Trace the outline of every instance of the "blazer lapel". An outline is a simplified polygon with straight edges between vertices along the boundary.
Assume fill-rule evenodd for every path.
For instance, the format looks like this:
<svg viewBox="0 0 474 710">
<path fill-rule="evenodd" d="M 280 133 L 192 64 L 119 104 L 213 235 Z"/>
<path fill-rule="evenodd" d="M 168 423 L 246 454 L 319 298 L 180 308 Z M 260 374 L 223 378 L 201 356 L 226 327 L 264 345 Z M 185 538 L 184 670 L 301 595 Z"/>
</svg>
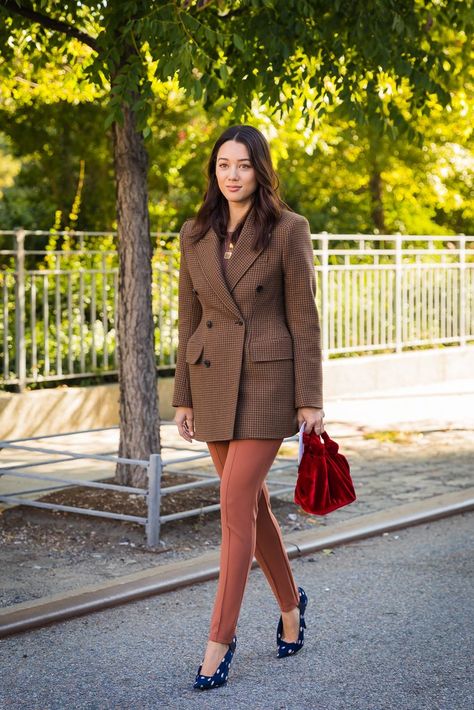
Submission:
<svg viewBox="0 0 474 710">
<path fill-rule="evenodd" d="M 210 285 L 227 308 L 240 317 L 241 313 L 231 294 L 233 289 L 263 249 L 256 251 L 252 250 L 252 242 L 254 234 L 254 213 L 251 209 L 234 248 L 232 256 L 227 265 L 225 278 L 223 273 L 220 254 L 221 244 L 219 237 L 211 227 L 204 237 L 196 243 L 195 248 L 200 265 Z"/>
<path fill-rule="evenodd" d="M 233 290 L 239 281 L 263 250 L 263 247 L 256 251 L 253 250 L 252 245 L 255 231 L 254 220 L 254 210 L 252 209 L 248 215 L 238 239 L 234 247 L 232 256 L 227 265 L 226 276 L 229 291 Z"/>
</svg>

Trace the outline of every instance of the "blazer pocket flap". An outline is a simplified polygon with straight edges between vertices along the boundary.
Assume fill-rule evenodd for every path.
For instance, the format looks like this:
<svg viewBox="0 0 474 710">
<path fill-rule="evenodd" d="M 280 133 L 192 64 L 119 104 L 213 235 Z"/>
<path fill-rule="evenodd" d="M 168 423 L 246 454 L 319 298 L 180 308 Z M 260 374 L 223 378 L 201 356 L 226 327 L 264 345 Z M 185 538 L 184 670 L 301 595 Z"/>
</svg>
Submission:
<svg viewBox="0 0 474 710">
<path fill-rule="evenodd" d="M 199 360 L 202 354 L 204 346 L 203 342 L 190 340 L 187 345 L 186 350 L 186 362 L 192 364 L 196 364 Z"/>
<path fill-rule="evenodd" d="M 254 341 L 249 344 L 249 350 L 251 358 L 254 361 L 283 360 L 281 359 L 293 359 L 293 343 L 291 338 L 283 338 L 276 340 Z"/>
</svg>

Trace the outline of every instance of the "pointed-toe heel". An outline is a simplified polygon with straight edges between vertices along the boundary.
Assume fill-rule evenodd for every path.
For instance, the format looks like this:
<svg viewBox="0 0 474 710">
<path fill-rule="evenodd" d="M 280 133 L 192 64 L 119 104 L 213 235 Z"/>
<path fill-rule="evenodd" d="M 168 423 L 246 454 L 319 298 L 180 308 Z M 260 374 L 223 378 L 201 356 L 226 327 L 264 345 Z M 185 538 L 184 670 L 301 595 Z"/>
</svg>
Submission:
<svg viewBox="0 0 474 710">
<path fill-rule="evenodd" d="M 195 689 L 205 690 L 221 686 L 226 682 L 228 678 L 230 665 L 236 648 L 236 636 L 234 636 L 225 655 L 221 661 L 215 673 L 211 676 L 201 675 L 200 672 L 203 664 L 199 666 L 193 687 Z"/>
<path fill-rule="evenodd" d="M 283 624 L 282 617 L 280 617 L 277 629 L 277 658 L 283 658 L 295 654 L 304 646 L 304 630 L 306 626 L 304 615 L 308 601 L 307 596 L 303 588 L 298 587 L 299 595 L 300 599 L 299 604 L 300 615 L 299 632 L 298 638 L 296 642 L 287 642 L 282 640 L 283 628 Z"/>
</svg>

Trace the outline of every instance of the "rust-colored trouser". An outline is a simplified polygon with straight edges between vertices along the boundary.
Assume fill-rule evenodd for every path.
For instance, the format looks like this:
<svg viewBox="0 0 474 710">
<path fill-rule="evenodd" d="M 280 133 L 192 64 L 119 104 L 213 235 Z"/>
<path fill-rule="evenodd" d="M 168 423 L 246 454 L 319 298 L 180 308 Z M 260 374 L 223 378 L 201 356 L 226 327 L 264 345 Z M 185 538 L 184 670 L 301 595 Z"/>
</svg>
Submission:
<svg viewBox="0 0 474 710">
<path fill-rule="evenodd" d="M 240 440 L 206 442 L 221 481 L 220 486 L 222 541 L 220 556 L 220 573 L 215 601 L 211 619 L 209 639 L 221 643 L 230 643 L 235 632 L 244 592 L 254 555 L 271 587 L 282 611 L 289 611 L 299 605 L 299 593 L 292 574 L 278 523 L 271 510 L 268 488 L 264 480 L 277 454 L 283 439 L 244 439 Z"/>
</svg>

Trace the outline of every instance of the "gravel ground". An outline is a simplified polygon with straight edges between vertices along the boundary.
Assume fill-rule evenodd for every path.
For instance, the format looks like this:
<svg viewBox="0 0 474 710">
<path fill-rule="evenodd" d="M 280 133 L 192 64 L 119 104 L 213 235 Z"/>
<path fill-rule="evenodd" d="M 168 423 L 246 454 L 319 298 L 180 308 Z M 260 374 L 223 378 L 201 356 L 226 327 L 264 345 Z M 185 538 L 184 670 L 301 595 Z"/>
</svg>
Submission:
<svg viewBox="0 0 474 710">
<path fill-rule="evenodd" d="M 150 567 L 197 556 L 208 550 L 218 549 L 220 542 L 219 512 L 163 524 L 160 545 L 152 550 L 146 548 L 143 527 L 139 525 L 19 506 L 0 512 L 0 563 L 2 574 L 1 606 L 7 606 L 111 579 Z M 349 460 L 358 499 L 351 505 L 322 518 L 308 515 L 292 502 L 291 493 L 271 501 L 284 535 L 292 531 L 329 526 L 342 520 L 473 485 L 474 431 L 460 430 L 421 432 L 382 432 L 364 435 L 355 430 L 337 438 Z M 165 512 L 197 507 L 218 501 L 218 485 L 193 492 L 164 498 Z M 119 499 L 112 500 L 109 495 L 100 501 L 88 500 L 92 507 L 122 510 L 131 513 L 140 513 L 141 499 L 129 501 L 126 508 Z M 48 495 L 65 503 L 74 501 L 85 504 L 84 492 L 79 489 L 71 489 Z M 296 478 L 296 467 L 275 475 L 275 479 L 289 481 L 294 485 Z M 286 442 L 281 452 L 296 460 L 296 444 Z M 188 467 L 168 476 L 174 483 L 185 479 L 183 475 L 190 472 Z"/>
<path fill-rule="evenodd" d="M 329 554 L 319 553 L 294 560 L 292 566 L 297 581 L 309 595 L 305 648 L 293 658 L 275 658 L 275 632 L 279 614 L 277 604 L 261 571 L 256 568 L 249 577 L 237 630 L 237 648 L 227 685 L 211 691 L 193 691 L 192 685 L 205 645 L 216 584 L 215 580 L 8 638 L 0 642 L 1 667 L 0 706 L 8 710 L 166 710 L 170 709 L 267 710 L 470 710 L 473 706 L 472 658 L 473 580 L 473 513 L 468 513 L 342 546 Z"/>
</svg>

